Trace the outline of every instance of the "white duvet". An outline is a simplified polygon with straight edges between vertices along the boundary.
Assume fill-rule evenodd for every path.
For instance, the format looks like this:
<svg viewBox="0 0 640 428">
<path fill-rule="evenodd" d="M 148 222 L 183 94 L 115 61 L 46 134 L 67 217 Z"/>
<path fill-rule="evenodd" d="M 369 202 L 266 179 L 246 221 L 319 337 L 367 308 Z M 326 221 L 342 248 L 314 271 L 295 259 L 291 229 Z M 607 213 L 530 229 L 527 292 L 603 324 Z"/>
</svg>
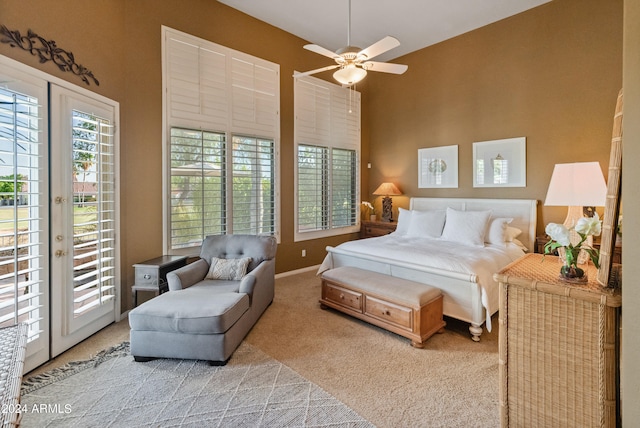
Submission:
<svg viewBox="0 0 640 428">
<path fill-rule="evenodd" d="M 497 310 L 498 298 L 498 285 L 493 279 L 493 275 L 505 266 L 521 257 L 524 253 L 521 247 L 510 242 L 503 245 L 491 245 L 487 244 L 483 247 L 465 245 L 458 243 L 435 238 L 415 237 L 409 237 L 393 233 L 385 236 L 346 242 L 337 246 L 340 250 L 363 254 L 377 258 L 382 262 L 398 262 L 447 271 L 458 274 L 468 274 L 471 279 L 474 275 L 482 291 L 482 303 L 487 313 L 486 328 L 491 331 L 490 315 Z M 329 253 L 320 268 L 320 272 L 332 268 L 331 252 Z"/>
</svg>

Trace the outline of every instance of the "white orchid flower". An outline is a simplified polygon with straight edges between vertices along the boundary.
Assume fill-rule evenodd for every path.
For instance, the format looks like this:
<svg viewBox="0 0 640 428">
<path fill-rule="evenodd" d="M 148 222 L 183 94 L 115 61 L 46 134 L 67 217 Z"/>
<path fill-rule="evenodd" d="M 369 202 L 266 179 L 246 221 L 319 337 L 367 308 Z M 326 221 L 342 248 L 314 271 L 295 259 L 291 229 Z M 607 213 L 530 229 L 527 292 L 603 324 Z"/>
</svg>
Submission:
<svg viewBox="0 0 640 428">
<path fill-rule="evenodd" d="M 588 236 L 592 235 L 599 236 L 601 232 L 601 223 L 598 214 L 594 212 L 594 216 L 590 218 L 586 217 L 583 217 L 578 220 L 575 227 L 575 231 L 583 235 Z"/>
<path fill-rule="evenodd" d="M 553 240 L 562 246 L 570 246 L 570 238 L 569 231 L 564 225 L 553 223 L 549 223 L 545 229 L 546 234 Z"/>
<path fill-rule="evenodd" d="M 371 205 L 371 202 L 367 201 L 362 201 L 362 205 L 363 205 L 368 208 L 372 211 L 374 210 L 373 205 Z"/>
</svg>

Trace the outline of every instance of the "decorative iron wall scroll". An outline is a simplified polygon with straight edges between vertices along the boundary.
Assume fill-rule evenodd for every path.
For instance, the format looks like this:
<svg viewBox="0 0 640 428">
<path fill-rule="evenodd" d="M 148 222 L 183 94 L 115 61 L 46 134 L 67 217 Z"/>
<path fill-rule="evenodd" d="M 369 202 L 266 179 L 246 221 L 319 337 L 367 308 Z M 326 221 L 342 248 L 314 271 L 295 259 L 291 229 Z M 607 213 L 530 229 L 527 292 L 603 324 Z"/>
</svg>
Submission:
<svg viewBox="0 0 640 428">
<path fill-rule="evenodd" d="M 63 72 L 71 72 L 81 78 L 86 84 L 90 84 L 89 78 L 99 87 L 99 81 L 94 77 L 92 72 L 85 67 L 76 63 L 73 53 L 58 47 L 55 41 L 46 39 L 40 36 L 29 29 L 26 36 L 22 36 L 18 30 L 9 30 L 4 24 L 0 28 L 0 34 L 3 36 L 0 42 L 7 43 L 12 47 L 18 47 L 29 52 L 33 55 L 39 57 L 40 64 L 49 61 L 53 61 L 56 66 Z"/>
</svg>

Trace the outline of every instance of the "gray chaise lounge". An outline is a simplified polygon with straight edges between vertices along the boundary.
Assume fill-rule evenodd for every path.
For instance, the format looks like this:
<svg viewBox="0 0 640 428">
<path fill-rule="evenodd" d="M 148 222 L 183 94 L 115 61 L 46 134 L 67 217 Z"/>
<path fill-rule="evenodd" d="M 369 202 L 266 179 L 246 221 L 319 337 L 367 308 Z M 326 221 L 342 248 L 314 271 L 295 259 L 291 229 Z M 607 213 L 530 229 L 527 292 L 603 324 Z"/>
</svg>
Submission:
<svg viewBox="0 0 640 428">
<path fill-rule="evenodd" d="M 252 327 L 272 301 L 274 296 L 276 239 L 270 236 L 236 235 L 208 236 L 203 243 L 199 260 L 166 275 L 170 291 L 150 300 L 135 308 L 129 313 L 131 352 L 136 361 L 147 361 L 157 358 L 173 358 L 206 360 L 215 365 L 224 365 Z M 246 274 L 242 279 L 206 279 L 213 258 L 222 259 L 238 259 L 251 257 Z"/>
</svg>

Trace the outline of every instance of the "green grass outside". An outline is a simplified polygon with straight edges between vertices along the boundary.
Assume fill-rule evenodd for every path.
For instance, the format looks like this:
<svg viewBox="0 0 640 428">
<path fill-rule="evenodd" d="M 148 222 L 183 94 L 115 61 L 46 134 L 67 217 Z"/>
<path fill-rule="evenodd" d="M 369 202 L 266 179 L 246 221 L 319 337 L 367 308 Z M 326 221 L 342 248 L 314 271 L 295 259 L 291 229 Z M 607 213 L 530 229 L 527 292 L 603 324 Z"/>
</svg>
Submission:
<svg viewBox="0 0 640 428">
<path fill-rule="evenodd" d="M 16 211 L 14 206 L 4 206 L 0 208 L 0 233 L 13 230 L 16 219 L 15 216 Z M 83 223 L 95 221 L 96 217 L 95 207 L 74 207 L 75 219 L 75 223 Z M 28 222 L 26 219 L 29 213 L 27 207 L 19 207 L 17 210 L 18 229 L 28 229 Z"/>
</svg>

